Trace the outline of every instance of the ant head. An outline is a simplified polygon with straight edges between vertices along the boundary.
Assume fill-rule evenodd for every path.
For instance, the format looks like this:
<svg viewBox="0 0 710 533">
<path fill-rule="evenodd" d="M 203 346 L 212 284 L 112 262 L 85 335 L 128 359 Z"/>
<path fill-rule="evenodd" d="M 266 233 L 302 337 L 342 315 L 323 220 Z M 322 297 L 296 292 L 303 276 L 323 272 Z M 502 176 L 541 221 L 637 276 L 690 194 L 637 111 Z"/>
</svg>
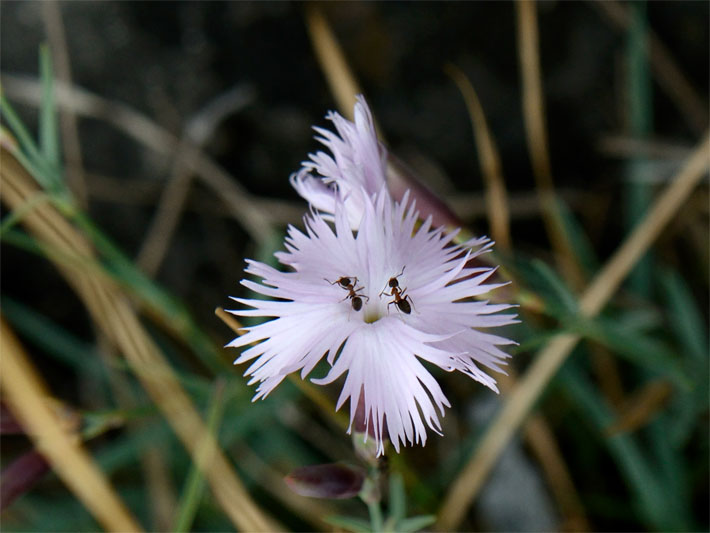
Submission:
<svg viewBox="0 0 710 533">
<path fill-rule="evenodd" d="M 399 273 L 389 279 L 388 286 L 391 288 L 395 288 L 399 287 L 399 285 L 398 278 L 403 274 L 405 267 L 404 265 L 403 267 Z"/>
</svg>

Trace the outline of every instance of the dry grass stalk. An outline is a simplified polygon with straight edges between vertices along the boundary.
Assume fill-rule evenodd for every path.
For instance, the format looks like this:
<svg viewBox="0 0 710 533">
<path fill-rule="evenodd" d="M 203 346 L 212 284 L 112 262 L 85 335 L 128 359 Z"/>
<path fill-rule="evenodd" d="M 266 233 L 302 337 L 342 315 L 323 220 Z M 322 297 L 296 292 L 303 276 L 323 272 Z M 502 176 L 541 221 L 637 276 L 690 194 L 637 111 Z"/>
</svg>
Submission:
<svg viewBox="0 0 710 533">
<path fill-rule="evenodd" d="M 23 218 L 23 222 L 39 241 L 56 248 L 64 248 L 67 256 L 73 256 L 78 260 L 55 264 L 84 302 L 99 329 L 118 347 L 145 388 L 167 419 L 204 474 L 217 500 L 236 527 L 242 530 L 257 531 L 272 531 L 280 527 L 264 514 L 253 501 L 238 479 L 227 459 L 218 447 L 191 401 L 180 385 L 175 374 L 141 324 L 127 296 L 113 282 L 98 274 L 91 266 L 97 261 L 92 248 L 82 235 L 51 205 L 43 204 Z M 18 208 L 39 193 L 32 179 L 10 154 L 3 150 L 3 164 L 1 170 L 3 201 L 12 209 Z M 208 446 L 210 461 L 201 462 L 197 452 L 201 446 Z"/>
<path fill-rule="evenodd" d="M 454 65 L 450 64 L 445 66 L 445 71 L 456 83 L 463 97 L 469 112 L 481 168 L 486 187 L 485 196 L 485 201 L 489 225 L 492 236 L 499 248 L 505 251 L 510 252 L 512 242 L 510 234 L 508 199 L 499 154 L 494 140 L 489 129 L 481 104 L 474 88 L 464 73 Z"/>
<path fill-rule="evenodd" d="M 195 162 L 188 158 L 194 158 L 194 153 L 186 149 L 187 139 L 183 139 L 176 154 L 170 177 L 164 187 L 153 219 L 136 258 L 136 264 L 151 278 L 155 276 L 165 256 L 184 209 L 192 181 L 192 175 L 189 169 Z"/>
<path fill-rule="evenodd" d="M 103 121 L 116 127 L 144 146 L 159 154 L 172 157 L 177 151 L 180 145 L 180 140 L 170 132 L 161 127 L 149 118 L 124 104 L 108 100 L 76 86 L 69 86 L 58 81 L 55 85 L 55 95 L 58 108 L 70 110 L 83 116 L 90 117 Z M 271 218 L 253 202 L 250 194 L 230 175 L 224 169 L 191 142 L 183 150 L 195 155 L 186 158 L 190 164 L 189 169 L 228 207 L 233 218 L 239 222 L 256 242 L 267 242 L 271 236 Z M 41 86 L 36 80 L 17 76 L 3 75 L 3 89 L 9 98 L 36 106 L 41 102 Z"/>
<path fill-rule="evenodd" d="M 565 230 L 560 211 L 557 204 L 558 198 L 552 179 L 545 113 L 539 52 L 539 42 L 536 6 L 533 0 L 517 0 L 516 5 L 519 36 L 518 40 L 523 89 L 523 110 L 528 146 L 536 182 L 536 189 L 540 200 L 542 217 L 545 226 L 561 272 L 574 290 L 581 291 L 586 281 Z M 618 369 L 612 357 L 603 349 L 595 347 L 593 358 L 604 393 L 611 399 L 617 401 L 623 396 Z"/>
<path fill-rule="evenodd" d="M 345 58 L 343 51 L 336 39 L 330 26 L 319 8 L 313 2 L 306 5 L 306 24 L 316 56 L 323 71 L 341 114 L 351 120 L 353 119 L 353 111 L 356 100 L 356 95 L 362 93 L 361 89 Z"/>
<path fill-rule="evenodd" d="M 660 87 L 676 106 L 688 124 L 698 134 L 704 131 L 708 123 L 708 111 L 707 107 L 690 82 L 677 65 L 668 49 L 653 31 L 648 30 L 648 39 L 650 50 L 649 58 L 652 72 Z M 632 23 L 628 7 L 614 0 L 606 0 L 601 2 L 597 1 L 591 3 L 598 9 L 618 28 L 626 32 Z"/>
<path fill-rule="evenodd" d="M 582 288 L 584 281 L 562 223 L 551 173 L 546 123 L 539 54 L 539 42 L 535 1 L 519 0 L 515 3 L 518 20 L 518 43 L 523 90 L 523 111 L 528 147 L 541 206 L 543 221 L 559 265 L 562 272 L 575 288 Z"/>
<path fill-rule="evenodd" d="M 471 119 L 482 171 L 486 184 L 486 202 L 489 224 L 493 238 L 496 242 L 497 246 L 507 251 L 511 251 L 511 243 L 507 194 L 505 187 L 499 155 L 487 124 L 484 112 L 474 88 L 463 72 L 449 63 L 444 70 L 452 77 L 464 97 Z M 570 474 L 551 430 L 543 418 L 538 415 L 533 417 L 525 424 L 524 431 L 525 437 L 543 469 L 546 478 L 557 501 L 565 522 L 571 525 L 578 531 L 589 529 L 580 500 Z M 502 390 L 507 393 L 515 387 L 517 379 L 511 368 L 508 376 L 502 376 L 500 382 Z"/>
<path fill-rule="evenodd" d="M 141 531 L 141 527 L 131 515 L 102 472 L 82 445 L 79 436 L 68 432 L 48 404 L 49 394 L 33 367 L 19 341 L 3 319 L 0 323 L 1 332 L 0 337 L 0 381 L 3 391 L 3 397 L 34 443 L 38 451 L 46 458 L 60 478 L 74 493 L 103 527 L 110 531 Z"/>
<path fill-rule="evenodd" d="M 537 354 L 531 367 L 508 398 L 504 406 L 482 438 L 473 456 L 452 485 L 440 510 L 437 526 L 440 530 L 453 530 L 458 526 L 506 444 L 517 430 L 549 382 L 580 340 L 580 336 L 575 334 L 560 334 L 555 337 Z M 710 148 L 710 138 L 707 134 L 689 159 L 626 240 L 595 277 L 580 299 L 580 313 L 587 317 L 594 317 L 609 300 L 633 267 L 669 222 L 707 171 Z"/>
<path fill-rule="evenodd" d="M 619 410 L 619 416 L 606 430 L 607 436 L 613 436 L 617 434 L 635 431 L 649 423 L 667 405 L 674 389 L 669 382 L 661 379 L 649 382 L 642 386 L 638 391 L 633 394 Z"/>
<path fill-rule="evenodd" d="M 230 89 L 219 95 L 186 121 L 183 134 L 175 154 L 170 175 L 166 183 L 162 184 L 162 191 L 154 215 L 137 256 L 136 261 L 140 268 L 151 277 L 155 276 L 166 255 L 182 215 L 187 205 L 192 182 L 193 170 L 198 150 L 189 150 L 191 146 L 201 149 L 213 134 L 220 121 L 228 115 L 241 109 L 253 100 L 253 91 L 250 86 L 240 85 Z M 213 204 L 210 209 L 215 209 Z"/>
<path fill-rule="evenodd" d="M 557 503 L 566 530 L 587 531 L 591 529 L 586 517 L 580 498 L 553 432 L 542 415 L 533 413 L 523 426 L 523 434 L 531 450 L 542 468 L 546 480 Z M 507 395 L 518 386 L 518 377 L 511 367 L 507 376 L 502 375 L 499 381 L 502 392 Z"/>
</svg>

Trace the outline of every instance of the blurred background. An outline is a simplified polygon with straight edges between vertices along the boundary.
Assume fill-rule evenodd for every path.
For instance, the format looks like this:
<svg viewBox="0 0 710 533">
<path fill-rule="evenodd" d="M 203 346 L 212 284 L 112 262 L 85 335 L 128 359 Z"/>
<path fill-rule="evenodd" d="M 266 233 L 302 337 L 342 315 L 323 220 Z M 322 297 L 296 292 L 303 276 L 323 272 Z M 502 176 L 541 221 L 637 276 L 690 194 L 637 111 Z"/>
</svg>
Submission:
<svg viewBox="0 0 710 533">
<path fill-rule="evenodd" d="M 55 401 L 53 411 L 86 447 L 107 484 L 143 529 L 214 531 L 245 527 L 223 501 L 243 485 L 253 505 L 291 530 L 333 530 L 321 520 L 329 514 L 367 518 L 367 508 L 358 501 L 307 500 L 290 493 L 280 478 L 298 466 L 342 460 L 356 462 L 349 440 L 329 409 L 340 387 L 313 390 L 287 381 L 265 401 L 251 404 L 252 391 L 231 363 L 237 353 L 221 349 L 235 334 L 214 312 L 245 292 L 239 284 L 247 257 L 273 263 L 287 224 L 299 225 L 306 208 L 286 179 L 318 145 L 311 125 L 329 127 L 324 114 L 331 109 L 350 115 L 333 83 L 345 79 L 326 57 L 337 50 L 368 101 L 390 152 L 452 210 L 447 217 L 503 243 L 497 255 L 514 287 L 507 295 L 521 306 L 521 323 L 503 334 L 518 341 L 511 364 L 521 376 L 553 334 L 572 331 L 584 338 L 535 403 L 534 421 L 511 439 L 483 487 L 470 493 L 458 530 L 708 530 L 708 189 L 705 177 L 597 319 L 575 320 L 579 295 L 697 148 L 708 127 L 708 2 L 675 2 L 543 2 L 522 7 L 511 2 L 324 3 L 246 2 L 5 2 L 0 6 L 2 93 L 34 138 L 46 139 L 40 47 L 46 45 L 52 60 L 60 151 L 43 187 L 50 197 L 71 188 L 74 209 L 56 208 L 57 216 L 92 244 L 108 295 L 119 293 L 126 306 L 110 311 L 90 303 L 94 288 L 81 288 L 85 274 L 66 276 L 67 261 L 30 225 L 24 226 L 3 174 L 2 314 Z M 390 458 L 390 470 L 403 474 L 409 514 L 436 515 L 501 404 L 501 399 L 462 376 L 438 373 L 453 406 L 444 419 L 444 435 Z M 9 398 L 2 396 L 2 520 L 5 530 L 80 531 L 108 527 L 37 453 Z M 200 433 L 173 431 L 183 398 L 217 438 L 234 479 L 223 484 L 195 468 Z M 148 337 L 175 382 L 157 391 L 115 334 L 130 321 L 135 335 Z M 3 107 L 3 145 L 26 148 Z M 493 175 L 502 179 L 503 204 L 492 202 Z M 486 167 L 487 156 L 501 161 L 495 172 Z M 545 193 L 554 196 L 557 207 L 548 211 Z"/>
</svg>

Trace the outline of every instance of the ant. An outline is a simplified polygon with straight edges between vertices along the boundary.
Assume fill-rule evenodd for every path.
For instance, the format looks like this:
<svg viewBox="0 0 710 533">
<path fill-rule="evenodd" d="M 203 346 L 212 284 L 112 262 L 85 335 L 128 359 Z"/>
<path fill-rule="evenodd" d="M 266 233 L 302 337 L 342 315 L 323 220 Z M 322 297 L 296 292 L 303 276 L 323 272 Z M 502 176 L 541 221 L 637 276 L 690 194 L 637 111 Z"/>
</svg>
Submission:
<svg viewBox="0 0 710 533">
<path fill-rule="evenodd" d="M 341 301 L 350 298 L 352 307 L 356 312 L 362 310 L 363 298 L 369 301 L 369 297 L 365 295 L 356 293 L 361 290 L 365 287 L 356 287 L 358 281 L 357 277 L 342 276 L 338 280 L 331 282 L 326 279 L 331 285 L 337 284 L 342 288 L 348 291 L 349 294 Z"/>
<path fill-rule="evenodd" d="M 400 289 L 398 277 L 402 275 L 405 267 L 403 267 L 400 273 L 395 276 L 390 278 L 388 282 L 388 286 L 390 289 L 390 293 L 386 293 L 387 287 L 380 293 L 380 296 L 384 294 L 388 296 L 394 297 L 394 300 L 388 303 L 388 310 L 390 305 L 395 304 L 400 311 L 406 314 L 410 314 L 413 306 L 413 302 L 410 296 L 405 294 L 407 288 Z"/>
</svg>

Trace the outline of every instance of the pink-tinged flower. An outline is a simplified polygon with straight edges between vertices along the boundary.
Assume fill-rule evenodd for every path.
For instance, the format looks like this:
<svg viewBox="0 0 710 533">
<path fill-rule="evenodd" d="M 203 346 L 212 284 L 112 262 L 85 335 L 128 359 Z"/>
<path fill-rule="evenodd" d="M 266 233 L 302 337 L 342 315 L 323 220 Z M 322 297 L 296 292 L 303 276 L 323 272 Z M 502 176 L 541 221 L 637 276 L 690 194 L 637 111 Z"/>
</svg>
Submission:
<svg viewBox="0 0 710 533">
<path fill-rule="evenodd" d="M 248 331 L 228 345 L 234 347 L 254 346 L 245 349 L 235 363 L 253 361 L 245 374 L 251 376 L 250 384 L 259 382 L 255 399 L 268 395 L 289 373 L 300 371 L 304 379 L 325 356 L 330 368 L 327 376 L 311 381 L 325 386 L 346 374 L 336 410 L 349 398 L 351 427 L 359 401 L 363 399 L 365 419 L 377 443 L 378 454 L 384 453 L 384 441 L 388 436 L 398 452 L 400 444 L 426 443 L 426 426 L 440 434 L 439 416 L 450 403 L 424 363 L 435 365 L 446 371 L 458 370 L 496 391 L 495 380 L 483 370 L 500 371 L 508 355 L 497 347 L 513 342 L 484 330 L 515 322 L 515 315 L 498 313 L 511 307 L 473 299 L 501 285 L 485 283 L 495 269 L 467 267 L 469 260 L 489 250 L 492 244 L 486 238 L 453 245 L 454 231 L 447 234 L 443 228 L 432 229 L 430 217 L 416 230 L 417 213 L 407 196 L 397 205 L 384 189 L 372 198 L 361 191 L 363 213 L 356 232 L 351 229 L 348 209 L 335 206 L 334 227 L 315 211 L 305 217 L 306 233 L 289 226 L 285 252 L 276 253 L 278 260 L 292 270 L 284 273 L 257 261 L 248 261 L 247 272 L 262 279 L 261 283 L 243 279 L 244 287 L 275 300 L 234 298 L 238 302 L 252 308 L 229 311 L 240 316 L 273 317 L 270 321 L 244 329 Z"/>
<path fill-rule="evenodd" d="M 387 153 L 383 145 L 378 141 L 371 113 L 363 97 L 360 94 L 354 107 L 354 123 L 335 112 L 329 112 L 326 117 L 334 124 L 337 134 L 319 127 L 313 129 L 320 135 L 315 138 L 328 148 L 332 156 L 321 151 L 309 155 L 309 160 L 303 162 L 301 170 L 291 175 L 290 180 L 294 188 L 310 205 L 323 213 L 333 215 L 338 204 L 344 205 L 350 225 L 354 230 L 358 227 L 364 206 L 364 197 L 373 195 L 380 191 L 385 183 L 385 178 Z"/>
</svg>

